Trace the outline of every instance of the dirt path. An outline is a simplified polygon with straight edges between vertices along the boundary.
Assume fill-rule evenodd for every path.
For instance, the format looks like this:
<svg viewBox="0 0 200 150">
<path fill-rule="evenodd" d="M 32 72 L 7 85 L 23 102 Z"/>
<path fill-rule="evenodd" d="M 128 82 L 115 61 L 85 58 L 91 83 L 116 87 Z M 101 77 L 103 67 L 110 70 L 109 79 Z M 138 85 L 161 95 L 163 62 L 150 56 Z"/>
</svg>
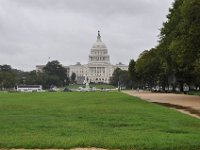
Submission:
<svg viewBox="0 0 200 150">
<path fill-rule="evenodd" d="M 151 102 L 155 103 L 172 108 L 173 108 L 183 113 L 188 114 L 192 116 L 200 119 L 200 96 L 196 96 L 180 94 L 164 93 L 156 93 L 148 92 L 140 91 L 142 92 L 134 91 L 123 91 L 123 92 L 132 96 L 135 96 L 148 101 Z"/>
</svg>

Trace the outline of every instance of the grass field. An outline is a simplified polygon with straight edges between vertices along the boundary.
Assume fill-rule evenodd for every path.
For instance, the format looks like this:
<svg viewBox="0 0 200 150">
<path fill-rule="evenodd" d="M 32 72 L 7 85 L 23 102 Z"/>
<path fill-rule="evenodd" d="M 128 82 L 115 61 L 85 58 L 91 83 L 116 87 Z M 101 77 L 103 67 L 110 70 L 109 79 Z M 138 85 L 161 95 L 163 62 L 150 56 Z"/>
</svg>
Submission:
<svg viewBox="0 0 200 150">
<path fill-rule="evenodd" d="M 191 95 L 195 95 L 200 96 L 200 91 L 192 91 L 188 93 Z"/>
<path fill-rule="evenodd" d="M 152 104 L 124 94 L 116 92 L 68 92 L 56 92 L 54 93 L 0 93 L 0 148 L 64 148 L 66 149 L 74 147 L 99 147 L 111 149 L 135 149 L 133 150 L 150 149 L 155 150 L 160 149 L 164 150 L 165 149 L 196 150 L 200 149 L 200 120 L 180 113 L 175 111 L 158 105 Z"/>
</svg>

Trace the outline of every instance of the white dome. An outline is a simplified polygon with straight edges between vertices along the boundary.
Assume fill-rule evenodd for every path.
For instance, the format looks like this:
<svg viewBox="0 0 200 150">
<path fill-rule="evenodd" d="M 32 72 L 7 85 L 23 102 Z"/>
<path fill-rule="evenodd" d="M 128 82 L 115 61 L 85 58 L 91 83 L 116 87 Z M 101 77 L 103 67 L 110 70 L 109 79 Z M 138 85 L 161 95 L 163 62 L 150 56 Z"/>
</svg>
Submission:
<svg viewBox="0 0 200 150">
<path fill-rule="evenodd" d="M 92 49 L 106 49 L 106 45 L 101 41 L 100 31 L 98 31 L 97 41 L 93 44 Z"/>
<path fill-rule="evenodd" d="M 96 42 L 94 43 L 91 49 L 91 52 L 89 56 L 89 63 L 92 64 L 102 64 L 100 65 L 105 64 L 110 64 L 110 58 L 108 54 L 108 52 L 106 46 L 101 40 L 100 31 L 98 31 L 98 34 Z"/>
<path fill-rule="evenodd" d="M 92 47 L 92 49 L 105 49 L 106 47 L 107 46 L 103 43 L 104 42 L 98 41 L 94 43 Z"/>
</svg>

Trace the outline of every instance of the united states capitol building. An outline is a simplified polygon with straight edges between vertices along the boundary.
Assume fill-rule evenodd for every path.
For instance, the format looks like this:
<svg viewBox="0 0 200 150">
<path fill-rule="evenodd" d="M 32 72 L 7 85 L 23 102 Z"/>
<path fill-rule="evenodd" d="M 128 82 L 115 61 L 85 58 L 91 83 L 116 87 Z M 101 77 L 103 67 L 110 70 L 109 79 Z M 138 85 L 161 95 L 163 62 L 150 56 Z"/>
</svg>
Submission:
<svg viewBox="0 0 200 150">
<path fill-rule="evenodd" d="M 67 66 L 63 66 L 67 69 L 68 76 L 71 76 L 73 72 L 74 73 L 76 74 L 76 79 L 78 84 L 80 84 L 84 82 L 86 79 L 88 82 L 99 83 L 109 83 L 110 78 L 116 68 L 120 68 L 122 70 L 128 70 L 128 66 L 121 63 L 114 65 L 113 66 L 110 62 L 110 58 L 106 45 L 102 42 L 100 33 L 98 30 L 98 34 L 96 42 L 93 45 L 90 51 L 88 64 L 85 64 L 83 65 L 80 63 L 79 62 L 74 65 Z M 36 68 L 37 71 L 42 71 L 44 65 L 37 65 Z"/>
</svg>

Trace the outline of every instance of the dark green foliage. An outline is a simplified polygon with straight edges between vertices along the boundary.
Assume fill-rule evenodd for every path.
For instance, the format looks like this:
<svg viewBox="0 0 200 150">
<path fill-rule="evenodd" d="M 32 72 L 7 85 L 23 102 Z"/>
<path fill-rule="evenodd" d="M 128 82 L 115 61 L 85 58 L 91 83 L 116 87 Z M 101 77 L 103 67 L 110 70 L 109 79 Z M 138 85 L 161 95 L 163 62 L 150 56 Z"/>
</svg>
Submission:
<svg viewBox="0 0 200 150">
<path fill-rule="evenodd" d="M 46 66 L 44 67 L 44 71 L 42 72 L 37 72 L 34 70 L 29 72 L 19 71 L 21 70 L 12 69 L 12 67 L 8 65 L 4 65 L 0 66 L 0 90 L 12 89 L 17 85 L 23 84 L 32 85 L 42 85 L 44 89 L 46 89 L 50 88 L 51 85 L 59 86 L 64 86 L 69 84 L 69 78 L 67 75 L 66 69 L 57 61 L 51 61 L 53 62 L 48 62 Z"/>
<path fill-rule="evenodd" d="M 136 67 L 136 61 L 135 63 L 134 59 L 131 59 L 129 63 L 128 69 L 129 77 L 130 81 L 131 79 L 131 85 L 132 87 L 130 88 L 136 88 L 137 86 L 137 77 L 136 70 L 135 65 Z"/>
<path fill-rule="evenodd" d="M 199 52 L 200 54 L 200 0 L 176 0 L 168 16 L 168 20 L 163 26 L 161 30 L 161 40 L 159 46 L 161 53 L 159 54 L 164 54 L 168 53 L 170 55 L 161 55 L 163 61 L 166 65 L 166 69 L 168 74 L 173 74 L 174 72 L 178 82 L 182 83 L 187 82 L 185 83 L 190 83 L 195 82 L 193 76 L 194 64 L 200 57 Z"/>
<path fill-rule="evenodd" d="M 76 74 L 73 72 L 71 76 L 71 82 L 74 83 L 76 82 Z"/>
<path fill-rule="evenodd" d="M 121 70 L 122 69 L 119 68 L 115 69 L 111 78 L 110 79 L 110 84 L 115 85 L 113 86 L 118 86 L 119 78 L 121 71 Z"/>
<path fill-rule="evenodd" d="M 30 72 L 29 72 L 26 78 L 26 83 L 28 83 L 30 85 L 34 85 L 38 84 L 38 75 L 36 71 L 35 70 Z"/>
<path fill-rule="evenodd" d="M 194 65 L 193 76 L 195 78 L 195 82 L 193 82 L 197 85 L 200 85 L 200 60 L 196 60 L 193 65 Z"/>
<path fill-rule="evenodd" d="M 69 82 L 69 78 L 67 76 L 67 71 L 57 60 L 53 60 L 55 61 L 48 62 L 44 68 L 43 67 L 44 73 L 46 73 L 48 77 L 47 81 L 49 84 L 49 85 L 53 84 L 57 86 L 64 86 L 67 80 L 67 85 Z"/>
<path fill-rule="evenodd" d="M 10 65 L 4 64 L 6 65 L 0 65 L 0 71 L 3 72 L 7 72 L 12 71 L 12 69 Z"/>
<path fill-rule="evenodd" d="M 18 79 L 17 74 L 11 67 L 10 65 L 4 65 L 0 66 L 0 90 L 9 89 L 7 90 L 12 89 L 13 89 L 17 83 Z"/>
<path fill-rule="evenodd" d="M 43 67 L 43 72 L 39 72 L 41 73 L 36 75 L 38 76 L 40 82 L 39 83 L 43 85 L 44 88 L 50 88 L 51 85 L 58 86 L 64 86 L 69 84 L 69 77 L 67 75 L 67 71 L 57 60 L 53 60 L 55 61 L 48 62 L 44 68 Z"/>
<path fill-rule="evenodd" d="M 160 84 L 164 86 L 166 85 L 173 84 L 173 85 L 178 84 L 183 85 L 183 83 L 191 84 L 195 85 L 199 85 L 199 73 L 200 51 L 200 0 L 175 0 L 172 7 L 169 11 L 167 18 L 168 20 L 164 23 L 160 33 L 160 40 L 158 46 L 154 49 L 148 51 L 144 51 L 140 58 L 136 61 L 136 70 L 139 74 L 140 80 L 143 84 Z"/>
<path fill-rule="evenodd" d="M 110 79 L 110 84 L 114 86 L 118 86 L 119 83 L 121 85 L 119 86 L 128 87 L 130 86 L 130 82 L 129 75 L 128 71 L 122 70 L 120 68 L 116 68 L 118 69 L 115 69 L 111 78 Z"/>
<path fill-rule="evenodd" d="M 66 73 L 66 69 L 56 60 L 53 61 L 49 62 L 48 62 L 44 68 L 43 67 L 44 72 L 48 74 L 49 75 L 54 75 L 59 76 L 60 79 L 63 80 L 67 77 Z"/>
<path fill-rule="evenodd" d="M 9 72 L 7 71 L 2 71 L 4 72 L 0 72 L 0 77 L 1 89 L 10 89 L 14 88 L 17 82 L 17 76 L 14 72 L 10 71 Z"/>
<path fill-rule="evenodd" d="M 154 57 L 155 55 L 154 51 L 152 50 L 148 51 L 146 51 L 140 55 L 139 59 L 137 61 L 136 67 L 136 71 L 140 80 L 144 82 L 144 84 L 149 84 L 151 85 L 155 83 L 156 77 L 156 72 L 158 67 L 159 66 L 155 63 L 158 62 L 156 58 Z"/>
</svg>

